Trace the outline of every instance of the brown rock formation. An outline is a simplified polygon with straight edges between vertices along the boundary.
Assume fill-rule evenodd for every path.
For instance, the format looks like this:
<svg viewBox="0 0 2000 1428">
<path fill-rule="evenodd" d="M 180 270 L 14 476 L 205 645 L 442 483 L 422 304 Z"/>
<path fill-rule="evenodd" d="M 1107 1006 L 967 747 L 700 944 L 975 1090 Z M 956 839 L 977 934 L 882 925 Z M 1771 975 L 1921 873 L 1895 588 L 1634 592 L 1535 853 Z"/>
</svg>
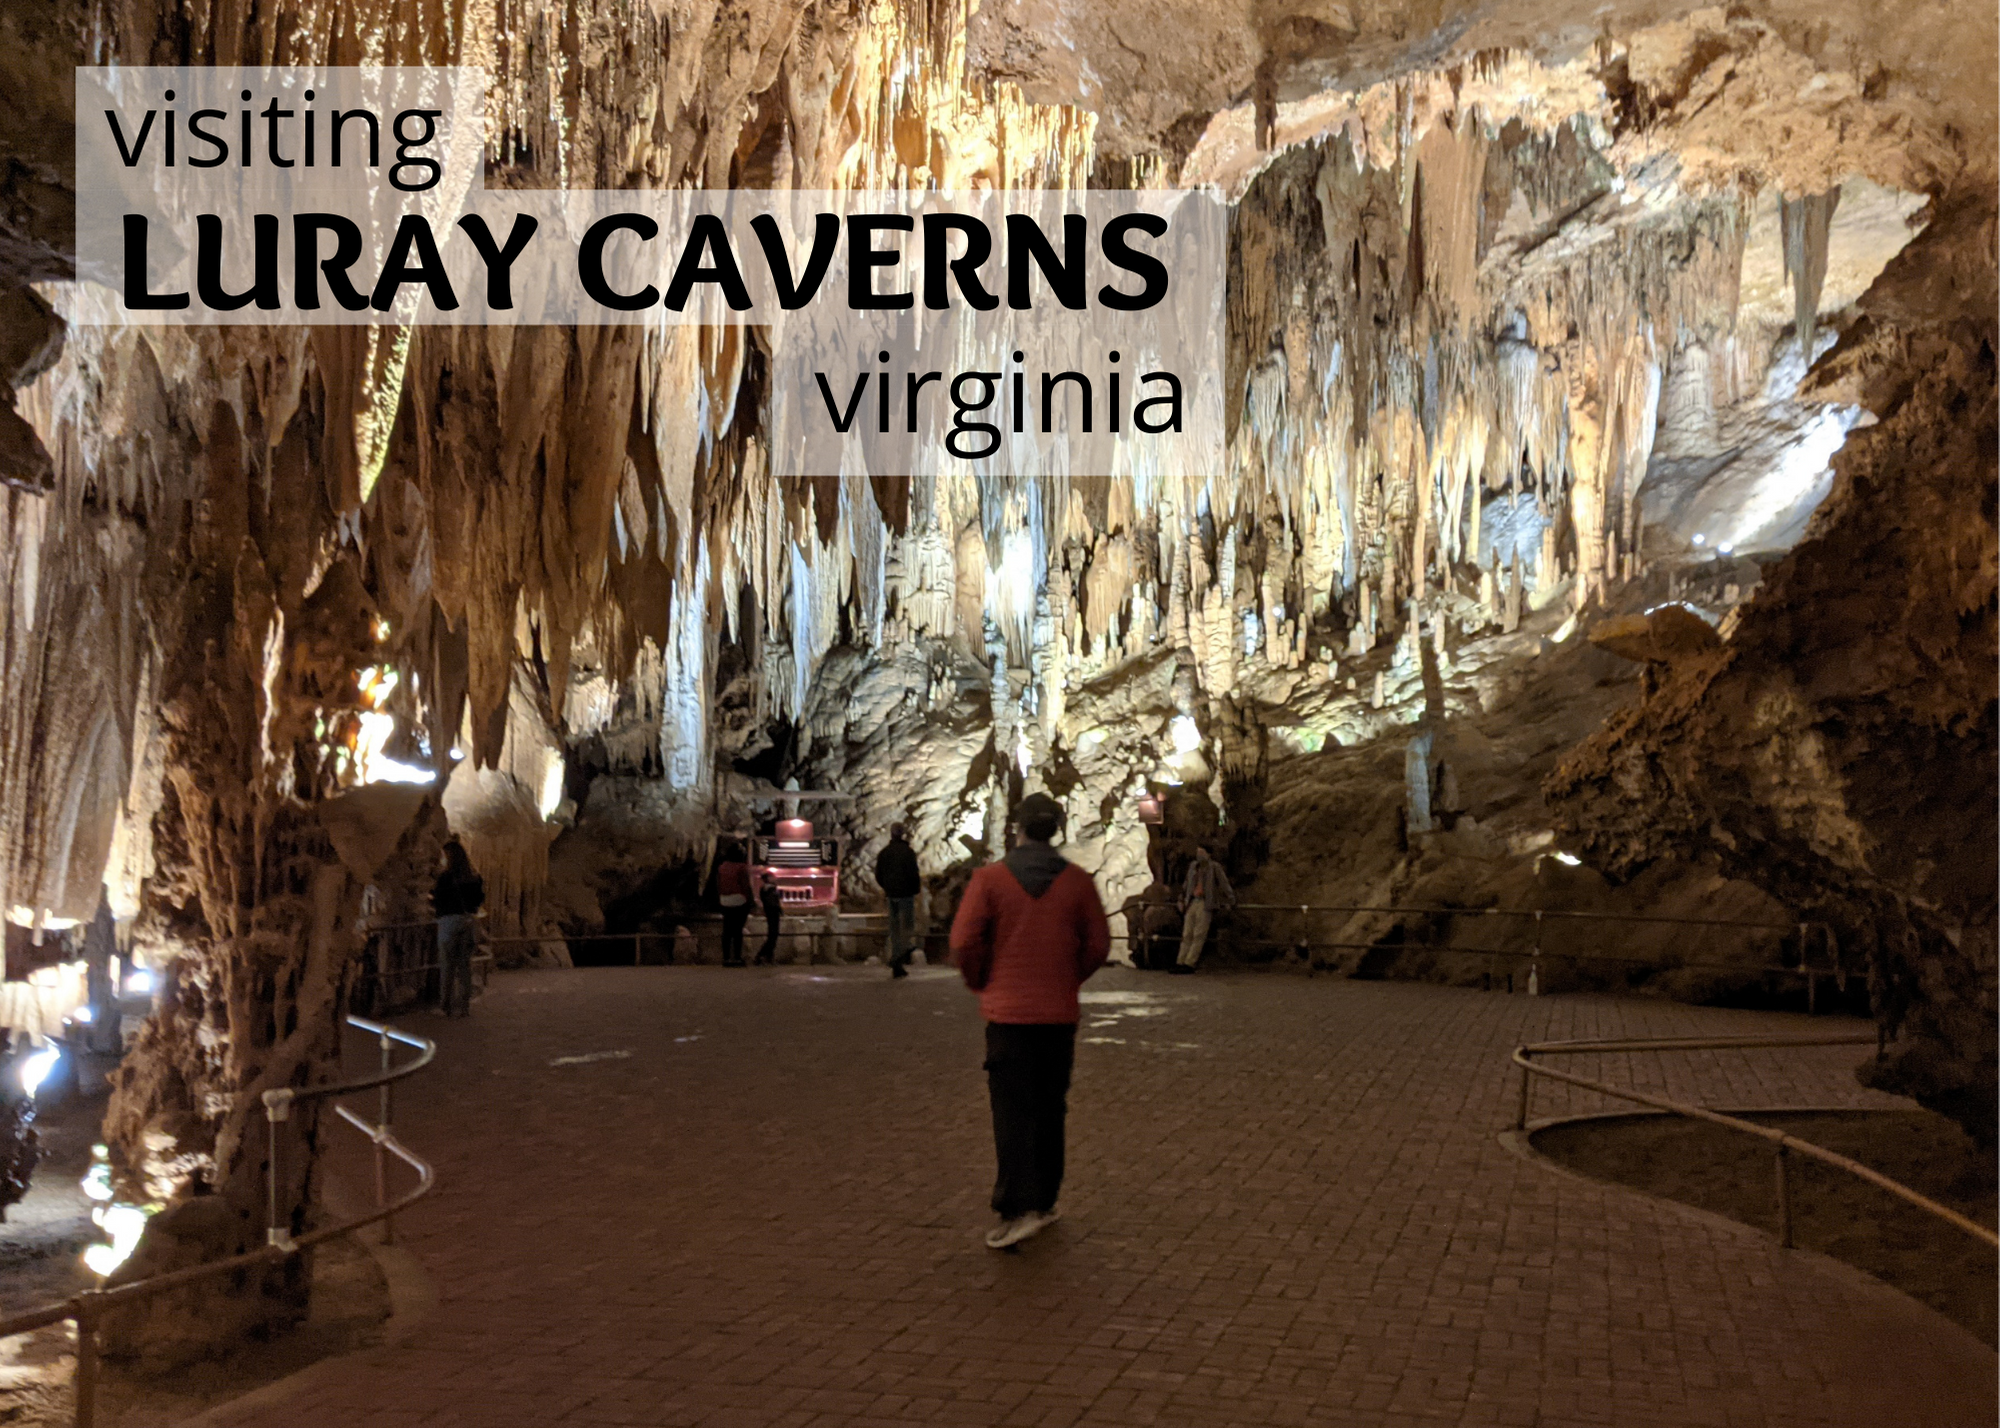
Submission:
<svg viewBox="0 0 2000 1428">
<path fill-rule="evenodd" d="M 1996 642 L 1994 219 L 1990 191 L 1950 195 L 1924 238 L 1896 259 L 1864 300 L 1864 321 L 1822 367 L 1882 419 L 1853 437 L 1835 462 L 1840 480 L 1805 541 L 1771 573 L 1728 644 L 1672 662 L 1647 700 L 1613 718 L 1548 780 L 1547 791 L 1565 833 L 1602 868 L 1625 873 L 1690 846 L 1714 849 L 1729 866 L 1835 926 L 1844 957 L 1865 958 L 1877 1018 L 1895 1044 L 1861 1076 L 1949 1113 L 1990 1144 L 1995 1120 L 1996 726 L 1993 671 Z"/>
</svg>

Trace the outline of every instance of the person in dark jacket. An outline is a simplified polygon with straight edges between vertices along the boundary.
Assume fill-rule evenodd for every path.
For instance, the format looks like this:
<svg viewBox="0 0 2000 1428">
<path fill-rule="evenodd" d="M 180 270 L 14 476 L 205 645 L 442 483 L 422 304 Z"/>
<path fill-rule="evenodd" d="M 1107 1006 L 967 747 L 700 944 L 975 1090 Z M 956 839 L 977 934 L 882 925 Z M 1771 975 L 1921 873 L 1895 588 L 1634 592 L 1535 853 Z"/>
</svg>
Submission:
<svg viewBox="0 0 2000 1428">
<path fill-rule="evenodd" d="M 753 872 L 752 877 L 765 922 L 766 937 L 755 960 L 760 966 L 773 964 L 781 930 L 783 910 L 781 890 L 766 872 Z"/>
<path fill-rule="evenodd" d="M 472 965 L 477 946 L 476 915 L 484 904 L 485 886 L 460 841 L 454 836 L 443 846 L 444 868 L 434 885 L 432 902 L 437 924 L 441 969 L 440 1008 L 446 1016 L 468 1016 L 472 990 Z"/>
<path fill-rule="evenodd" d="M 726 967 L 744 967 L 744 931 L 751 912 L 752 894 L 752 874 L 741 845 L 730 839 L 720 851 L 717 869 L 717 892 L 722 914 L 722 964 Z"/>
<path fill-rule="evenodd" d="M 922 886 L 918 860 L 909 841 L 905 825 L 898 823 L 891 826 L 890 840 L 878 856 L 875 866 L 875 878 L 888 900 L 888 961 L 893 979 L 906 977 L 914 939 L 915 903 Z"/>
<path fill-rule="evenodd" d="M 951 949 L 967 986 L 978 992 L 986 1029 L 986 1060 L 998 1172 L 991 1205 L 1002 1220 L 986 1237 L 987 1246 L 1002 1250 L 1038 1232 L 1059 1218 L 1056 1205 L 1064 1170 L 1066 1105 L 1079 1011 L 1078 987 L 1107 961 L 1109 923 L 1090 874 L 1064 860 L 1050 844 L 1062 822 L 1062 808 L 1050 797 L 1038 793 L 1023 800 L 1015 816 L 1022 841 L 1000 862 L 974 872 L 951 929 Z"/>
</svg>

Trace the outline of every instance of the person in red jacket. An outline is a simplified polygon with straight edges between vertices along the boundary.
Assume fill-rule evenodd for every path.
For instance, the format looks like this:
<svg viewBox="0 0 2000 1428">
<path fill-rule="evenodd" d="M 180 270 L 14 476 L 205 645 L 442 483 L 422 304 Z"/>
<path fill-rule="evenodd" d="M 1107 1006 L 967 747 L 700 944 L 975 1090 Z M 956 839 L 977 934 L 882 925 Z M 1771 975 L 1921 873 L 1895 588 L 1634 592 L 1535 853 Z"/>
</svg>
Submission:
<svg viewBox="0 0 2000 1428">
<path fill-rule="evenodd" d="M 1064 819 L 1061 806 L 1044 794 L 1024 798 L 1014 817 L 1021 838 L 1003 861 L 976 871 L 960 903 L 949 938 L 953 956 L 968 987 L 979 993 L 986 1030 L 986 1060 L 998 1169 L 991 1205 L 1002 1220 L 986 1237 L 987 1246 L 1002 1250 L 1037 1233 L 1058 1218 L 1056 1204 L 1064 1169 L 1066 1106 L 1079 1013 L 1078 988 L 1107 960 L 1109 923 L 1090 875 L 1063 859 L 1050 844 Z"/>
<path fill-rule="evenodd" d="M 744 930 L 750 915 L 753 890 L 753 875 L 740 844 L 732 839 L 727 842 L 719 855 L 717 870 L 717 892 L 722 914 L 722 965 L 726 967 L 744 967 Z"/>
</svg>

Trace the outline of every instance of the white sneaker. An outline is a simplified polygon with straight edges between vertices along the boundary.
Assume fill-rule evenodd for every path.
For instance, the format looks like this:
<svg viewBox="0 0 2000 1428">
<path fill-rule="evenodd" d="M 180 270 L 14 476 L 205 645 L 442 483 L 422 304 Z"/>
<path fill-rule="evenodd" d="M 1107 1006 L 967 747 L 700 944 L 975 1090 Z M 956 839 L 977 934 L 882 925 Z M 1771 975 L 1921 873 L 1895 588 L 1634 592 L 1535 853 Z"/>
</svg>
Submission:
<svg viewBox="0 0 2000 1428">
<path fill-rule="evenodd" d="M 1033 1213 L 1004 1220 L 986 1235 L 985 1242 L 988 1247 L 996 1250 L 1008 1248 L 1030 1237 L 1043 1227 L 1041 1217 Z"/>
<path fill-rule="evenodd" d="M 990 1248 L 1003 1249 L 1028 1239 L 1059 1220 L 1060 1210 L 1052 1209 L 1045 1213 L 1032 1212 L 1003 1222 L 987 1234 L 986 1243 Z"/>
</svg>

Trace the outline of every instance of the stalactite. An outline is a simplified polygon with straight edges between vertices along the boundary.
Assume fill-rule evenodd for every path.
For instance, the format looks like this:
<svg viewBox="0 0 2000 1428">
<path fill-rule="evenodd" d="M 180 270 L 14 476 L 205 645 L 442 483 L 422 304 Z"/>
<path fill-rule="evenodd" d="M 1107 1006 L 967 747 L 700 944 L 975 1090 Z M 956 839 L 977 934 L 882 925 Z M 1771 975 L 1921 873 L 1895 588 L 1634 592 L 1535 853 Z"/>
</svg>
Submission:
<svg viewBox="0 0 2000 1428">
<path fill-rule="evenodd" d="M 1842 191 L 1835 187 L 1822 193 L 1807 195 L 1796 200 L 1780 197 L 1781 241 L 1785 275 L 1793 285 L 1795 297 L 1795 326 L 1801 350 L 1810 356 L 1814 351 L 1814 339 L 1818 308 L 1827 270 L 1830 225 Z"/>
</svg>

